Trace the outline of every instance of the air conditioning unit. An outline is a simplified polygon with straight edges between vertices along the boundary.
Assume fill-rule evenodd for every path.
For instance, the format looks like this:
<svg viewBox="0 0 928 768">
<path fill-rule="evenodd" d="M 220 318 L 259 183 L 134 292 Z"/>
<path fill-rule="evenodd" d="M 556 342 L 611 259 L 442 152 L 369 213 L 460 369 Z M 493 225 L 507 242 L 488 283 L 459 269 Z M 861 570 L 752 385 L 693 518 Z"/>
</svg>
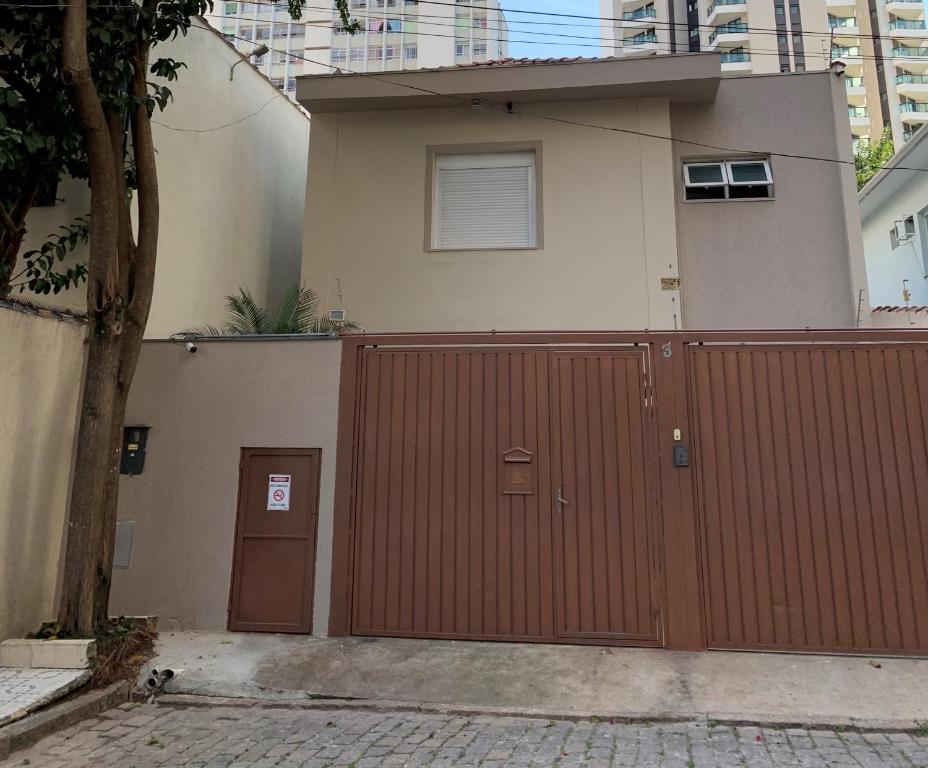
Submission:
<svg viewBox="0 0 928 768">
<path fill-rule="evenodd" d="M 897 220 L 894 225 L 896 238 L 899 242 L 905 242 L 911 239 L 915 236 L 915 226 L 914 217 L 910 216 L 902 220 Z"/>
<path fill-rule="evenodd" d="M 336 323 L 344 323 L 347 319 L 347 315 L 346 310 L 342 309 L 331 309 L 329 312 L 329 321 Z"/>
</svg>

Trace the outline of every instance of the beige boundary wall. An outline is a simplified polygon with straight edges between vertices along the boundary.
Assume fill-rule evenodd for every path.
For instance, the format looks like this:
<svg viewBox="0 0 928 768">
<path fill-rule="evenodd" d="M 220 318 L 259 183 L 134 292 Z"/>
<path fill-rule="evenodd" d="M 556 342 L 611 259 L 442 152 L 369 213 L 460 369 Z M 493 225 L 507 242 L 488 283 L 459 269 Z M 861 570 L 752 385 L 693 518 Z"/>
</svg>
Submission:
<svg viewBox="0 0 928 768">
<path fill-rule="evenodd" d="M 65 521 L 77 427 L 78 406 L 82 377 L 85 324 L 77 319 L 36 312 L 2 303 L 0 307 L 0 350 L 4 357 L 0 388 L 0 468 L 0 640 L 25 635 L 56 616 L 60 564 L 63 554 Z"/>
<path fill-rule="evenodd" d="M 112 614 L 158 615 L 161 629 L 222 630 L 226 628 L 241 447 L 322 448 L 320 500 L 317 537 L 313 632 L 324 635 L 328 625 L 338 392 L 341 343 L 331 338 L 199 339 L 197 353 L 189 353 L 182 342 L 145 341 L 130 397 L 126 423 L 150 425 L 145 466 L 142 475 L 121 478 L 119 519 L 136 521 L 129 568 L 115 569 L 110 608 Z"/>
</svg>

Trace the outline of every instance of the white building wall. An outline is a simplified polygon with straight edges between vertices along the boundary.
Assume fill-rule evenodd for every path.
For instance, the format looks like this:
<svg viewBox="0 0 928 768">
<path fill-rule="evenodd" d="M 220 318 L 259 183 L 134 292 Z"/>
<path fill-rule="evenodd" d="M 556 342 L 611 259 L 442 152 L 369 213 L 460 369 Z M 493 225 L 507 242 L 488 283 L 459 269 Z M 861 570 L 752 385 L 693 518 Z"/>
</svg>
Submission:
<svg viewBox="0 0 928 768">
<path fill-rule="evenodd" d="M 904 306 L 903 280 L 907 280 L 911 306 L 928 306 L 928 215 L 928 181 L 923 174 L 911 174 L 916 177 L 863 220 L 863 233 L 871 306 Z M 915 216 L 916 234 L 893 248 L 890 232 L 896 222 L 908 216 Z"/>
<path fill-rule="evenodd" d="M 191 326 L 221 325 L 225 318 L 224 296 L 246 287 L 260 300 L 275 303 L 288 285 L 299 282 L 309 125 L 308 116 L 245 62 L 236 67 L 233 80 L 228 79 L 232 65 L 242 61 L 241 56 L 204 22 L 196 20 L 188 35 L 158 47 L 155 53 L 188 63 L 171 87 L 174 99 L 164 112 L 155 113 L 153 129 L 160 190 L 160 231 L 154 295 L 146 337 L 161 338 Z M 28 238 L 23 250 L 38 247 L 56 228 L 89 211 L 89 193 L 83 183 L 68 180 L 59 185 L 57 205 L 33 210 L 27 220 Z M 79 310 L 84 304 L 84 286 L 55 296 L 41 297 L 58 306 Z M 78 251 L 73 258 L 86 260 L 86 251 Z"/>
</svg>

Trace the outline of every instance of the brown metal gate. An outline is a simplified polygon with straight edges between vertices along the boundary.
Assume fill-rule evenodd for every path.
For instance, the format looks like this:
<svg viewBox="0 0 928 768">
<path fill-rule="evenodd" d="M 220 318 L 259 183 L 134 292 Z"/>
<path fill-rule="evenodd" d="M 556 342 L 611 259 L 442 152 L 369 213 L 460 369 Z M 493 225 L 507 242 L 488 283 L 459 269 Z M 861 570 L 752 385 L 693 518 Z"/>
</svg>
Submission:
<svg viewBox="0 0 928 768">
<path fill-rule="evenodd" d="M 646 356 L 643 349 L 582 354 L 507 348 L 451 349 L 367 349 L 362 360 L 362 402 L 357 443 L 355 564 L 351 630 L 354 634 L 548 641 L 601 641 L 655 644 L 660 639 L 653 581 L 651 496 L 648 475 L 650 445 L 645 399 Z"/>
<path fill-rule="evenodd" d="M 691 650 L 710 648 L 928 654 L 928 332 L 865 331 L 429 334 L 349 338 L 344 341 L 330 633 L 654 645 Z"/>
<path fill-rule="evenodd" d="M 691 346 L 689 350 L 702 543 L 707 639 L 709 647 L 842 651 L 928 652 L 928 444 L 928 349 L 919 346 L 861 345 Z"/>
</svg>

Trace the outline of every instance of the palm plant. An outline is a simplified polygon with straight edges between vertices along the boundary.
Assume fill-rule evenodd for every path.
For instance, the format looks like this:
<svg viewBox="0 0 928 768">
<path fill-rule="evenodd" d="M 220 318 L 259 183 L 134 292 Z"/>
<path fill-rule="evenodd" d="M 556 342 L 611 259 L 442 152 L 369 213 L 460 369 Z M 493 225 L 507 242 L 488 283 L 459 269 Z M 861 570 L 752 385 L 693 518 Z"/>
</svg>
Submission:
<svg viewBox="0 0 928 768">
<path fill-rule="evenodd" d="M 335 322 L 324 316 L 318 316 L 318 297 L 313 290 L 293 284 L 286 292 L 276 313 L 271 313 L 254 299 L 247 289 L 239 288 L 239 294 L 225 296 L 228 318 L 221 328 L 209 325 L 187 330 L 181 333 L 203 336 L 280 335 L 331 333 L 361 330 L 358 325 L 349 321 Z"/>
</svg>

